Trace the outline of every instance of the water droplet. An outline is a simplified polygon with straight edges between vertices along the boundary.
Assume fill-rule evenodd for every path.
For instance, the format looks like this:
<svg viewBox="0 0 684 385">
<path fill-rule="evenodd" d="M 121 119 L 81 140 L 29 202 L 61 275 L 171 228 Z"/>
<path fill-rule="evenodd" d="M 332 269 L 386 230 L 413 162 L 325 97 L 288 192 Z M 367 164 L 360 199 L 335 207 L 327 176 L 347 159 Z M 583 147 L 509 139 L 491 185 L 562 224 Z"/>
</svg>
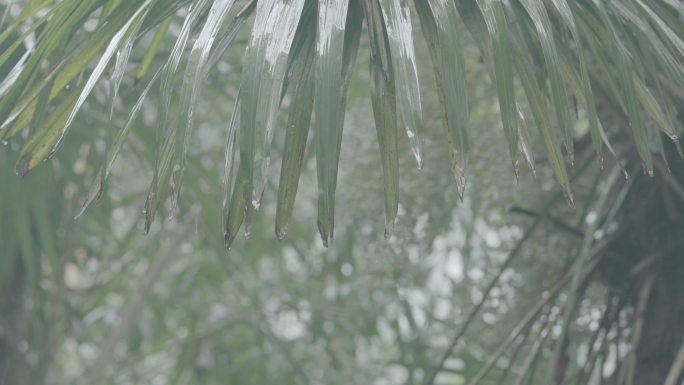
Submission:
<svg viewBox="0 0 684 385">
<path fill-rule="evenodd" d="M 246 239 L 250 239 L 252 234 L 252 228 L 251 221 L 248 216 L 245 220 L 244 227 L 245 225 L 244 234 L 244 235 Z"/>
<path fill-rule="evenodd" d="M 466 185 L 467 180 L 466 177 L 465 168 L 462 167 L 455 164 L 451 167 L 453 167 L 453 171 L 456 179 L 457 189 L 461 202 L 463 202 Z"/>
<path fill-rule="evenodd" d="M 276 230 L 276 236 L 278 240 L 283 240 L 285 237 L 288 231 L 288 229 L 285 225 L 284 227 L 277 227 Z"/>
<path fill-rule="evenodd" d="M 329 236 L 328 231 L 324 224 L 319 220 L 318 219 L 317 225 L 322 242 L 323 246 L 327 248 L 329 244 L 328 242 Z"/>
<path fill-rule="evenodd" d="M 385 240 L 389 240 L 392 235 L 394 227 L 394 221 L 390 221 L 385 224 L 384 238 Z"/>
<path fill-rule="evenodd" d="M 227 250 L 230 250 L 232 243 L 233 240 L 229 231 L 226 230 L 224 233 L 224 244 Z"/>
<path fill-rule="evenodd" d="M 418 149 L 416 147 L 412 147 L 412 152 L 417 163 L 417 168 L 418 170 L 422 170 L 423 166 L 423 161 L 422 156 Z"/>
<path fill-rule="evenodd" d="M 517 159 L 513 159 L 512 164 L 513 167 L 516 180 L 516 182 L 519 182 L 519 160 Z"/>
<path fill-rule="evenodd" d="M 574 209 L 575 209 L 576 205 L 575 207 L 574 199 L 572 194 L 569 190 L 565 190 L 564 188 L 563 193 L 565 198 L 568 204 Z"/>
</svg>

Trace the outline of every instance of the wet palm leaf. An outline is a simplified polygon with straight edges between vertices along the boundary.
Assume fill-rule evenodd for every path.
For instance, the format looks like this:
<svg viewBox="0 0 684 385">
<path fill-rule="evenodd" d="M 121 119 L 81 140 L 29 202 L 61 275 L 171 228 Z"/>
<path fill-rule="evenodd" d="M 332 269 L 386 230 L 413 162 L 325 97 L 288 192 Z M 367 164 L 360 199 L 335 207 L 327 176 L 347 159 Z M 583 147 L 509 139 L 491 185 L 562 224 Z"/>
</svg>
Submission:
<svg viewBox="0 0 684 385">
<path fill-rule="evenodd" d="M 201 96 L 201 84 L 256 9 L 245 59 L 240 97 L 228 131 L 227 145 L 226 239 L 229 244 L 244 221 L 249 233 L 249 219 L 264 189 L 277 113 L 287 89 L 291 99 L 279 188 L 276 234 L 283 236 L 292 213 L 312 111 L 315 117 L 314 144 L 317 160 L 319 229 L 325 244 L 333 237 L 336 186 L 347 88 L 354 66 L 364 17 L 368 28 L 372 81 L 370 86 L 384 174 L 386 226 L 391 229 L 397 206 L 396 126 L 404 125 L 419 165 L 422 151 L 422 110 L 409 0 L 263 0 L 172 0 L 122 1 L 39 0 L 27 2 L 23 10 L 0 31 L 0 69 L 9 74 L 0 83 L 0 139 L 23 141 L 17 170 L 25 174 L 60 147 L 78 113 L 102 79 L 109 79 L 113 100 L 132 66 L 139 81 L 149 72 L 158 73 L 161 89 L 155 171 L 146 204 L 146 229 L 170 191 L 177 200 L 194 121 L 194 108 Z M 469 146 L 467 82 L 460 32 L 463 22 L 480 49 L 497 91 L 504 133 L 516 171 L 519 151 L 532 166 L 532 153 L 523 113 L 527 106 L 517 104 L 516 84 L 521 84 L 552 170 L 570 201 L 570 187 L 560 146 L 562 142 L 572 160 L 575 127 L 570 107 L 576 98 L 582 105 L 595 151 L 600 153 L 619 129 L 607 128 L 599 118 L 596 94 L 618 107 L 626 117 L 634 146 L 647 171 L 653 168 L 652 152 L 662 151 L 659 130 L 675 140 L 681 133 L 675 119 L 684 87 L 684 30 L 681 4 L 671 0 L 642 0 L 569 2 L 565 0 L 473 1 L 415 0 L 415 5 L 435 71 L 438 92 L 459 192 L 463 194 Z M 147 89 L 129 112 L 123 129 L 112 137 L 102 169 L 85 205 L 97 197 L 133 120 L 139 112 Z M 173 34 L 176 42 L 167 53 L 163 43 Z M 149 49 L 137 58 L 134 52 L 145 41 Z M 233 17 L 227 17 L 235 4 L 243 8 Z M 17 135 L 29 128 L 27 137 Z M 160 64 L 153 58 L 166 56 Z"/>
</svg>

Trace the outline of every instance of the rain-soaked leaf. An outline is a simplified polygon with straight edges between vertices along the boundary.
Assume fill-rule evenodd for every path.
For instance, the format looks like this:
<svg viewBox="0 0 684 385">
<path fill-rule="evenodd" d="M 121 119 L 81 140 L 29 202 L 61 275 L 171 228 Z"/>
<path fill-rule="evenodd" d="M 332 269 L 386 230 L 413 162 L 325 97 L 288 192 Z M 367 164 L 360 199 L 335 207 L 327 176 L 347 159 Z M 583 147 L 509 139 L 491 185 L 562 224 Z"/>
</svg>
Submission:
<svg viewBox="0 0 684 385">
<path fill-rule="evenodd" d="M 177 124 L 179 124 L 177 117 L 172 116 L 171 106 L 172 96 L 176 95 L 174 88 L 178 81 L 179 66 L 191 32 L 201 14 L 207 7 L 207 0 L 200 0 L 191 4 L 175 43 L 167 60 L 163 67 L 160 82 L 161 93 L 160 102 L 160 116 L 156 135 L 157 147 L 157 157 L 153 179 L 148 192 L 145 204 L 145 231 L 148 231 L 155 217 L 159 203 L 166 197 L 167 191 L 165 187 L 171 175 L 177 137 Z"/>
<path fill-rule="evenodd" d="M 411 13 L 408 0 L 379 0 L 383 15 L 389 43 L 389 50 L 396 78 L 395 83 L 398 98 L 397 102 L 401 119 L 405 126 L 413 154 L 420 170 L 423 162 L 422 157 L 424 140 L 422 110 L 419 83 L 413 37 L 413 28 L 411 20 Z"/>
<path fill-rule="evenodd" d="M 288 83 L 292 89 L 291 97 L 292 101 L 286 127 L 281 169 L 278 187 L 275 232 L 278 239 L 283 239 L 287 233 L 290 219 L 293 209 L 304 156 L 311 118 L 314 100 L 314 73 L 316 19 L 309 14 L 315 15 L 316 10 L 315 3 L 309 2 L 305 10 L 293 44 L 291 72 Z"/>
<path fill-rule="evenodd" d="M 180 92 L 180 99 L 178 125 L 177 143 L 174 158 L 173 182 L 174 194 L 173 205 L 176 205 L 182 182 L 182 177 L 185 167 L 185 156 L 194 124 L 195 107 L 198 101 L 207 72 L 207 64 L 210 52 L 223 21 L 234 3 L 234 0 L 217 0 L 212 5 L 201 30 L 194 42 L 191 50 L 188 55 L 186 67 Z"/>
<path fill-rule="evenodd" d="M 494 66 L 494 74 L 504 130 L 509 147 L 509 151 L 516 174 L 518 169 L 517 154 L 518 149 L 517 108 L 514 90 L 512 52 L 509 37 L 510 33 L 501 0 L 477 0 L 490 36 Z"/>
<path fill-rule="evenodd" d="M 266 180 L 270 157 L 271 141 L 287 69 L 287 59 L 304 4 L 304 0 L 295 0 L 287 2 L 280 0 L 266 0 L 257 3 L 255 22 L 245 55 L 245 61 L 252 64 L 245 67 L 241 84 L 240 126 L 241 131 L 240 140 L 240 173 L 239 178 L 244 179 L 239 184 L 244 188 L 245 200 L 252 205 L 248 208 L 247 218 L 249 218 L 253 207 L 258 209 Z"/>
<path fill-rule="evenodd" d="M 455 5 L 452 1 L 442 0 L 416 0 L 415 4 L 421 21 L 422 30 L 430 49 L 435 73 L 443 119 L 447 136 L 453 154 L 452 168 L 457 181 L 457 187 L 462 200 L 464 194 L 466 179 L 465 171 L 467 165 L 469 148 L 468 127 L 468 97 L 463 49 L 460 43 L 459 22 Z"/>
<path fill-rule="evenodd" d="M 224 176 L 225 192 L 224 190 L 223 215 L 224 219 L 223 223 L 224 241 L 225 246 L 229 249 L 234 241 L 245 218 L 247 208 L 246 205 L 251 203 L 244 200 L 244 188 L 241 184 L 245 180 L 238 175 L 242 170 L 240 163 L 239 138 L 241 133 L 240 126 L 240 108 L 241 98 L 239 93 L 236 102 L 228 128 L 226 149 L 225 153 Z"/>
<path fill-rule="evenodd" d="M 135 75 L 136 81 L 140 81 L 147 73 L 156 55 L 159 54 L 161 44 L 174 18 L 167 18 L 156 30 L 154 35 L 148 47 Z"/>
<path fill-rule="evenodd" d="M 641 108 L 639 104 L 636 86 L 634 81 L 636 74 L 633 68 L 630 64 L 627 51 L 619 36 L 619 35 L 604 6 L 601 2 L 593 2 L 596 6 L 600 20 L 606 27 L 612 39 L 608 40 L 610 52 L 616 61 L 618 75 L 625 101 L 626 114 L 629 117 L 630 125 L 637 151 L 640 156 L 645 168 L 646 172 L 651 175 L 653 174 L 653 161 L 651 151 L 651 145 L 647 131 L 647 127 L 644 125 Z"/>
<path fill-rule="evenodd" d="M 520 0 L 529 15 L 535 27 L 544 58 L 549 79 L 551 94 L 551 98 L 553 102 L 555 115 L 563 136 L 564 145 L 570 157 L 571 163 L 574 163 L 573 129 L 569 111 L 570 104 L 565 90 L 561 67 L 556 47 L 552 26 L 544 4 L 542 0 Z"/>
<path fill-rule="evenodd" d="M 134 39 L 133 33 L 144 18 L 145 13 L 152 0 L 147 0 L 137 8 L 130 19 L 115 33 L 80 92 L 64 122 L 57 125 L 53 125 L 47 130 L 41 131 L 40 140 L 33 142 L 28 142 L 24 147 L 17 167 L 20 173 L 26 173 L 38 163 L 55 152 L 64 139 L 73 120 L 88 96 L 92 91 L 102 75 L 110 60 L 114 55 L 119 47 L 127 44 L 127 40 Z M 61 79 L 58 75 L 56 83 Z"/>
<path fill-rule="evenodd" d="M 371 90 L 371 96 L 383 172 L 385 211 L 385 238 L 389 238 L 392 232 L 398 208 L 399 169 L 398 150 L 398 133 L 394 73 L 391 66 L 388 79 L 384 77 L 381 62 L 372 59 L 370 66 Z"/>
<path fill-rule="evenodd" d="M 581 85 L 581 92 L 577 92 L 582 98 L 589 125 L 589 128 L 593 146 L 600 159 L 602 159 L 602 147 L 604 143 L 609 148 L 610 152 L 614 154 L 610 144 L 598 118 L 594 96 L 591 86 L 591 84 L 586 56 L 581 36 L 570 7 L 566 0 L 553 0 L 553 4 L 558 11 L 564 23 L 570 30 L 575 46 L 574 50 L 579 62 Z M 560 60 L 564 65 L 569 63 L 570 58 L 566 56 Z M 573 73 L 566 71 L 566 74 L 574 75 L 574 70 Z"/>
<path fill-rule="evenodd" d="M 158 71 L 149 82 L 140 95 L 137 102 L 130 111 L 126 122 L 124 126 L 119 132 L 107 150 L 104 163 L 100 169 L 97 175 L 82 207 L 76 218 L 80 217 L 90 205 L 95 200 L 99 198 L 103 191 L 105 183 L 112 169 L 118 154 L 131 128 L 135 122 L 141 110 L 148 93 L 152 86 L 156 81 L 160 72 Z"/>
<path fill-rule="evenodd" d="M 378 141 L 383 174 L 385 213 L 385 239 L 389 238 L 392 233 L 398 209 L 399 171 L 398 139 L 399 137 L 397 120 L 395 78 L 392 63 L 388 61 L 383 53 L 387 51 L 389 43 L 385 29 L 381 24 L 378 29 L 374 24 L 377 19 L 374 15 L 375 11 L 373 6 L 365 1 L 363 9 L 370 41 L 371 53 L 370 68 L 371 98 Z"/>
<path fill-rule="evenodd" d="M 562 154 L 560 149 L 556 131 L 552 128 L 543 93 L 537 81 L 532 72 L 531 68 L 533 68 L 526 55 L 522 54 L 514 56 L 515 64 L 520 79 L 526 94 L 528 102 L 541 136 L 548 156 L 549 162 L 568 202 L 573 205 L 573 197 L 570 188 L 570 184 Z"/>
<path fill-rule="evenodd" d="M 335 195 L 346 98 L 347 87 L 355 61 L 361 29 L 361 9 L 357 1 L 335 0 L 319 2 L 318 26 L 316 46 L 315 100 L 315 140 L 317 160 L 318 200 L 318 228 L 324 245 L 328 245 L 333 236 Z"/>
</svg>

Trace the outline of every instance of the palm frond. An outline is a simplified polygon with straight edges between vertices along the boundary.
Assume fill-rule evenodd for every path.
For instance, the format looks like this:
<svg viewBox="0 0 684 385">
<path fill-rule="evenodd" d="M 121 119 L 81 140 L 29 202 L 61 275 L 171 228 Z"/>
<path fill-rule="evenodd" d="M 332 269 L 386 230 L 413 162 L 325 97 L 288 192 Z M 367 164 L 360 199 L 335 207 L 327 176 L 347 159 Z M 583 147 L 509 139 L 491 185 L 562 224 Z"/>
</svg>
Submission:
<svg viewBox="0 0 684 385">
<path fill-rule="evenodd" d="M 383 168 L 386 205 L 386 227 L 389 235 L 397 210 L 399 128 L 404 127 L 414 156 L 421 166 L 423 118 L 414 38 L 417 19 L 431 53 L 445 130 L 458 190 L 462 195 L 469 157 L 468 98 L 462 31 L 464 26 L 477 44 L 497 90 L 502 124 L 516 173 L 520 154 L 532 164 L 525 124 L 520 118 L 529 107 L 551 166 L 563 192 L 573 202 L 565 163 L 573 164 L 576 119 L 586 117 L 594 150 L 600 154 L 605 146 L 614 154 L 611 140 L 627 132 L 647 173 L 653 172 L 653 153 L 662 152 L 661 131 L 675 141 L 683 129 L 678 120 L 684 87 L 684 28 L 681 4 L 666 0 L 585 1 L 499 0 L 429 0 L 394 0 L 266 0 L 258 1 L 209 0 L 65 1 L 31 1 L 0 33 L 0 43 L 7 48 L 0 55 L 0 70 L 7 75 L 0 84 L 0 139 L 24 142 L 15 169 L 23 175 L 55 152 L 69 133 L 69 127 L 95 87 L 105 79 L 111 79 L 113 100 L 124 76 L 129 73 L 148 88 L 159 78 L 162 91 L 155 172 L 146 203 L 146 229 L 168 195 L 177 200 L 194 122 L 194 108 L 202 94 L 202 82 L 243 27 L 250 26 L 251 32 L 244 59 L 240 97 L 232 120 L 228 150 L 226 239 L 229 245 L 244 221 L 247 234 L 253 210 L 259 206 L 269 166 L 271 142 L 284 94 L 291 97 L 278 197 L 277 236 L 284 237 L 293 208 L 311 116 L 315 115 L 314 130 L 319 192 L 319 229 L 325 244 L 334 236 L 335 196 L 347 88 L 355 63 L 365 18 L 372 60 L 370 68 L 371 90 Z M 86 206 L 99 194 L 131 124 L 127 124 L 109 146 L 106 163 Z M 603 118 L 596 103 L 613 104 L 626 123 L 617 127 Z M 148 50 L 140 59 L 132 59 L 131 52 L 140 47 Z M 130 122 L 140 109 L 140 102 L 131 108 Z M 175 42 L 168 53 L 163 47 L 173 38 Z M 576 100 L 579 112 L 571 110 Z M 246 22 L 255 13 L 254 23 Z"/>
</svg>

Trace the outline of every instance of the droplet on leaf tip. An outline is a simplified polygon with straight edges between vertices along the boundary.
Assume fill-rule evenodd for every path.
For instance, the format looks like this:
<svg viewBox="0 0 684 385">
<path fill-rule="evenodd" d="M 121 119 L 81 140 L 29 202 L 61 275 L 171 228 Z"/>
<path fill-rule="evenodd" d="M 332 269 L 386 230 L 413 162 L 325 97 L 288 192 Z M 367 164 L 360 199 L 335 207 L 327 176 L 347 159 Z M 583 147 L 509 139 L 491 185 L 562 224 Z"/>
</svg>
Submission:
<svg viewBox="0 0 684 385">
<path fill-rule="evenodd" d="M 517 159 L 513 159 L 512 162 L 514 173 L 516 180 L 516 182 L 519 182 L 519 160 Z"/>
<path fill-rule="evenodd" d="M 423 161 L 422 156 L 420 152 L 416 147 L 412 148 L 412 152 L 416 161 L 418 170 L 422 170 L 423 166 Z"/>
<path fill-rule="evenodd" d="M 394 221 L 390 221 L 385 224 L 384 237 L 385 240 L 389 240 L 391 237 L 393 233 L 394 227 Z"/>
<path fill-rule="evenodd" d="M 224 234 L 224 244 L 227 250 L 230 250 L 231 246 L 232 246 L 233 238 L 230 233 L 229 231 L 225 231 Z"/>
<path fill-rule="evenodd" d="M 325 248 L 328 248 L 329 242 L 329 235 L 327 230 L 325 226 L 319 219 L 317 223 L 318 230 L 321 237 L 322 243 Z"/>
<path fill-rule="evenodd" d="M 464 198 L 465 190 L 467 182 L 465 168 L 454 164 L 454 172 L 456 179 L 457 189 L 458 193 L 461 203 L 463 202 Z"/>
<path fill-rule="evenodd" d="M 285 237 L 288 231 L 288 228 L 285 226 L 281 227 L 276 227 L 276 231 L 275 231 L 277 239 L 280 241 L 282 241 Z"/>
<path fill-rule="evenodd" d="M 15 174 L 21 177 L 23 177 L 28 174 L 29 170 L 29 162 L 25 159 L 20 159 L 17 165 L 15 170 Z"/>
<path fill-rule="evenodd" d="M 574 199 L 572 193 L 568 190 L 563 189 L 563 193 L 566 200 L 569 205 L 574 209 L 576 208 L 574 201 Z"/>
</svg>

